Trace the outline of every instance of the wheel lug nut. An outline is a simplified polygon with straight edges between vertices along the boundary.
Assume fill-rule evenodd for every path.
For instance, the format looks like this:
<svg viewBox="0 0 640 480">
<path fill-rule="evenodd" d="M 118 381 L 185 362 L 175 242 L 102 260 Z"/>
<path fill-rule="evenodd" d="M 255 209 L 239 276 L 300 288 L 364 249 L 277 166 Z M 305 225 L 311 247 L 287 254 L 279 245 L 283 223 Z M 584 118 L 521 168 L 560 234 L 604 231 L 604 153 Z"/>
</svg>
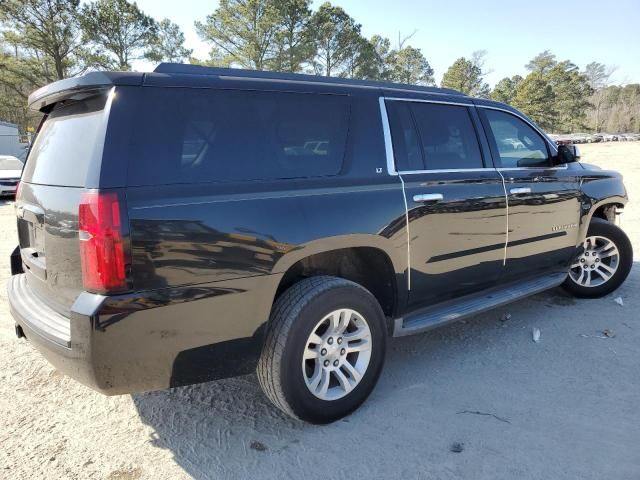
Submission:
<svg viewBox="0 0 640 480">
<path fill-rule="evenodd" d="M 598 262 L 601 260 L 598 258 L 596 258 L 595 261 Z"/>
<path fill-rule="evenodd" d="M 341 338 L 340 336 L 337 340 L 338 345 L 339 344 L 342 344 L 343 340 L 342 336 Z"/>
<path fill-rule="evenodd" d="M 328 367 L 330 363 L 329 360 L 325 360 L 324 362 L 324 366 L 327 367 Z"/>
<path fill-rule="evenodd" d="M 329 337 L 327 341 L 328 344 L 331 345 L 333 344 L 333 338 L 331 337 Z"/>
<path fill-rule="evenodd" d="M 339 361 L 337 360 L 336 359 L 333 363 L 334 367 L 337 367 L 339 365 Z"/>
<path fill-rule="evenodd" d="M 345 355 L 346 351 L 346 349 L 342 348 L 340 352 L 341 355 Z"/>
<path fill-rule="evenodd" d="M 320 353 L 321 353 L 322 356 L 325 356 L 327 354 L 327 350 L 323 348 Z"/>
<path fill-rule="evenodd" d="M 585 258 L 581 258 L 581 262 L 584 263 L 586 261 Z"/>
<path fill-rule="evenodd" d="M 595 269 L 595 265 L 591 265 L 591 268 L 594 269 Z"/>
</svg>

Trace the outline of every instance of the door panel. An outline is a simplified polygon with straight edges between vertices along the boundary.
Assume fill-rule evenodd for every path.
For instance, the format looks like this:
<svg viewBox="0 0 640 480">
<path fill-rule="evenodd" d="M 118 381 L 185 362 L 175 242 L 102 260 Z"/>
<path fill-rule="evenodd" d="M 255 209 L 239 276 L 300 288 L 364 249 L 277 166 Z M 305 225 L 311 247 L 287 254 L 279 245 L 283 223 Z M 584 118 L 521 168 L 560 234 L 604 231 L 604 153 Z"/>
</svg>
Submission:
<svg viewBox="0 0 640 480">
<path fill-rule="evenodd" d="M 497 171 L 492 168 L 477 171 L 433 172 L 408 175 L 403 176 L 408 206 L 411 268 L 410 304 L 417 307 L 436 303 L 485 288 L 496 283 L 502 270 L 506 233 L 506 205 L 502 180 Z M 414 195 L 441 194 L 443 200 L 430 202 L 414 201 Z"/>
<path fill-rule="evenodd" d="M 508 281 L 545 272 L 564 268 L 575 251 L 578 235 L 578 224 L 580 216 L 580 201 L 579 180 L 572 169 L 551 167 L 552 146 L 530 123 L 512 113 L 490 109 L 478 109 L 487 135 L 494 160 L 504 178 L 509 210 L 509 228 L 506 263 L 502 279 Z"/>
<path fill-rule="evenodd" d="M 580 195 L 578 178 L 571 171 L 554 169 L 542 170 L 503 170 L 509 205 L 509 232 L 506 267 L 504 273 L 505 281 L 563 268 L 575 252 L 579 232 L 578 225 L 580 214 Z M 512 193 L 515 189 L 525 189 L 525 193 Z"/>
</svg>

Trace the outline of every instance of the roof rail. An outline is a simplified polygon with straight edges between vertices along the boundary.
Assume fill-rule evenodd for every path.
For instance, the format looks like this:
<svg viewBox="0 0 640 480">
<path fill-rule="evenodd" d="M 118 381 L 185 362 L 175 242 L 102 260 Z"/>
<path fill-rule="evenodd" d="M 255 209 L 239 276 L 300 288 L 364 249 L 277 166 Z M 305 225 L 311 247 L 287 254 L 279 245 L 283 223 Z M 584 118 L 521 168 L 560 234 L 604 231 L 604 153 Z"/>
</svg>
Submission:
<svg viewBox="0 0 640 480">
<path fill-rule="evenodd" d="M 251 79 L 296 82 L 308 82 L 341 85 L 345 86 L 371 88 L 418 91 L 426 93 L 434 93 L 466 96 L 462 93 L 452 89 L 403 84 L 388 82 L 351 79 L 304 74 L 229 68 L 209 67 L 197 65 L 168 63 L 161 63 L 154 71 L 155 73 L 172 74 L 202 75 Z"/>
</svg>

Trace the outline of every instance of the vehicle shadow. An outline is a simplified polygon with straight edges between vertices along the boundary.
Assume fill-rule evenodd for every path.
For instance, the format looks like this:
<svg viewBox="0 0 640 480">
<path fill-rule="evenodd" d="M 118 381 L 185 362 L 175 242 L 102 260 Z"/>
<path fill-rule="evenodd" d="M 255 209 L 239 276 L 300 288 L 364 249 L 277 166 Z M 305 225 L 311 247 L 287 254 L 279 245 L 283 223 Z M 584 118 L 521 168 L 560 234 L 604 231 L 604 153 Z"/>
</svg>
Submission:
<svg viewBox="0 0 640 480">
<path fill-rule="evenodd" d="M 390 340 L 385 367 L 380 380 L 370 399 L 352 415 L 333 424 L 319 427 L 292 420 L 271 405 L 260 389 L 256 377 L 252 375 L 163 391 L 134 395 L 133 400 L 142 421 L 153 428 L 151 443 L 158 447 L 170 450 L 176 462 L 194 479 L 225 478 L 311 478 L 335 476 L 342 478 L 398 478 L 404 470 L 406 478 L 414 478 L 420 472 L 435 472 L 446 478 L 459 478 L 459 474 L 449 452 L 450 444 L 457 439 L 437 432 L 441 424 L 472 421 L 458 410 L 474 410 L 485 401 L 483 408 L 508 409 L 509 401 L 499 399 L 508 393 L 512 379 L 505 380 L 500 365 L 504 358 L 512 358 L 526 352 L 536 355 L 542 347 L 532 341 L 531 330 L 534 325 L 547 333 L 580 302 L 557 288 L 530 298 L 421 335 Z M 499 431 L 513 427 L 510 421 L 497 416 L 486 424 Z M 523 371 L 538 368 L 528 356 L 513 368 Z M 637 288 L 639 267 L 636 261 L 628 293 Z M 446 420 L 441 419 L 443 404 L 451 418 Z M 404 459 L 398 463 L 390 460 L 400 455 Z M 514 465 L 513 476 L 518 477 L 519 467 Z M 352 469 L 346 472 L 343 466 L 352 464 Z M 355 457 L 359 458 L 357 467 L 353 467 Z M 315 464 L 319 470 L 309 472 Z M 557 312 L 553 318 L 548 312 Z"/>
</svg>

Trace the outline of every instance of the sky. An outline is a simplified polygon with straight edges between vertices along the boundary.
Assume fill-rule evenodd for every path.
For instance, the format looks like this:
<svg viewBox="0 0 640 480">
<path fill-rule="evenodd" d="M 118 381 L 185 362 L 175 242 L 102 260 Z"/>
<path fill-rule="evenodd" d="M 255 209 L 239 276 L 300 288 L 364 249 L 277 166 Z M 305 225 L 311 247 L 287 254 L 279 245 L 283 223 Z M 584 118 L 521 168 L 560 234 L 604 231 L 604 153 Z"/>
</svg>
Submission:
<svg viewBox="0 0 640 480">
<path fill-rule="evenodd" d="M 469 57 L 474 50 L 487 50 L 485 69 L 491 71 L 485 79 L 492 85 L 506 76 L 526 74 L 525 64 L 538 53 L 549 49 L 561 60 L 569 59 L 582 69 L 593 60 L 615 68 L 612 80 L 615 84 L 640 83 L 640 0 L 616 0 L 612 2 L 597 0 L 510 0 L 481 1 L 477 0 L 458 0 L 454 2 L 423 0 L 332 0 L 333 4 L 340 6 L 362 26 L 362 33 L 367 37 L 378 34 L 388 37 L 393 45 L 397 44 L 398 35 L 405 36 L 415 33 L 407 43 L 421 50 L 435 71 L 435 79 L 439 83 L 445 70 L 460 56 Z M 193 49 L 195 57 L 208 58 L 209 46 L 198 37 L 194 27 L 194 20 L 203 21 L 218 5 L 218 0 L 137 0 L 138 7 L 158 20 L 169 18 L 180 26 L 185 34 L 187 47 Z M 152 65 L 142 63 L 135 65 L 138 69 L 153 69 Z M 313 8 L 317 8 L 323 1 L 314 0 Z"/>
</svg>

